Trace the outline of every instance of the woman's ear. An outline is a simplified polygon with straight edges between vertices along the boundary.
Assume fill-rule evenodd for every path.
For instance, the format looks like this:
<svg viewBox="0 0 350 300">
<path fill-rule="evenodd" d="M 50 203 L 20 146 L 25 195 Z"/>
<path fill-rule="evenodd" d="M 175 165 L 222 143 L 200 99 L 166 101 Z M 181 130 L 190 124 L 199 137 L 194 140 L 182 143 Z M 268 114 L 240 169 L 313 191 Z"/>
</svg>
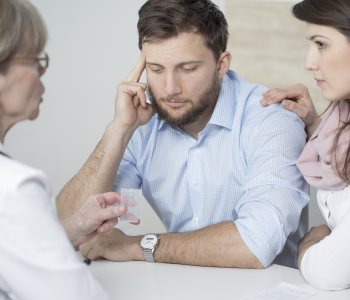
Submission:
<svg viewBox="0 0 350 300">
<path fill-rule="evenodd" d="M 231 53 L 228 51 L 224 51 L 220 56 L 218 60 L 218 74 L 221 79 L 228 71 L 230 67 L 231 59 Z"/>
</svg>

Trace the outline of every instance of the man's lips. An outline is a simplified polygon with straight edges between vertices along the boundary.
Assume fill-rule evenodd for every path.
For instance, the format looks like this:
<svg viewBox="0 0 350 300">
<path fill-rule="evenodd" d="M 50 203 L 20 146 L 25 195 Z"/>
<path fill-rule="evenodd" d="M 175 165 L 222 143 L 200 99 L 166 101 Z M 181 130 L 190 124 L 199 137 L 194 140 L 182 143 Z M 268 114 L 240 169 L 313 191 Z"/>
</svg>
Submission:
<svg viewBox="0 0 350 300">
<path fill-rule="evenodd" d="M 185 106 L 186 102 L 180 101 L 182 102 L 172 101 L 165 101 L 165 104 L 170 107 L 173 108 L 180 108 L 184 106 Z"/>
</svg>

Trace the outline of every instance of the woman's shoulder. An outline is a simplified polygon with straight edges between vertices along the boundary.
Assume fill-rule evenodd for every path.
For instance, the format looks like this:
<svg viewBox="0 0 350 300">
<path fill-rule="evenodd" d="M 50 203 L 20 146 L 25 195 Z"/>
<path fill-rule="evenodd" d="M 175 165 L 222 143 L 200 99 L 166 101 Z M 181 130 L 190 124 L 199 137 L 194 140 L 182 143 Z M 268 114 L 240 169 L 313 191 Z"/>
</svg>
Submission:
<svg viewBox="0 0 350 300">
<path fill-rule="evenodd" d="M 1 183 L 0 188 L 6 187 L 7 188 L 18 185 L 20 183 L 30 179 L 35 179 L 40 182 L 47 183 L 47 177 L 44 172 L 40 170 L 10 158 L 4 157 L 0 157 L 0 181 Z"/>
</svg>

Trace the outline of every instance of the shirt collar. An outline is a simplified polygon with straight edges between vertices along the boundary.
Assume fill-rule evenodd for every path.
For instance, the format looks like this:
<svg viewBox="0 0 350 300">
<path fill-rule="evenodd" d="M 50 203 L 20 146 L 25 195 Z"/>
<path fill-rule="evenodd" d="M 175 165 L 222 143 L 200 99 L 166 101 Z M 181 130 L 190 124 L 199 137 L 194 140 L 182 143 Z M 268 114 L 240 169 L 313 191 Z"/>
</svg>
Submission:
<svg viewBox="0 0 350 300">
<path fill-rule="evenodd" d="M 228 73 L 224 75 L 223 80 L 222 78 L 220 93 L 212 115 L 208 123 L 209 124 L 217 125 L 228 129 L 232 129 L 234 115 L 236 104 L 234 101 L 235 97 L 234 96 L 234 87 L 233 89 L 235 78 L 235 73 L 232 71 L 228 71 Z M 168 123 L 164 120 L 158 120 L 158 130 L 164 127 Z M 158 114 L 154 117 L 158 118 Z"/>
<path fill-rule="evenodd" d="M 226 74 L 225 74 L 222 80 L 220 93 L 215 107 L 212 115 L 208 123 L 209 124 L 217 125 L 231 130 L 233 123 L 234 115 L 236 104 L 234 94 L 234 74 L 231 70 Z"/>
<path fill-rule="evenodd" d="M 166 121 L 164 120 L 159 119 L 158 113 L 155 117 L 157 118 L 158 124 L 158 130 L 162 129 L 165 125 L 168 125 Z"/>
</svg>

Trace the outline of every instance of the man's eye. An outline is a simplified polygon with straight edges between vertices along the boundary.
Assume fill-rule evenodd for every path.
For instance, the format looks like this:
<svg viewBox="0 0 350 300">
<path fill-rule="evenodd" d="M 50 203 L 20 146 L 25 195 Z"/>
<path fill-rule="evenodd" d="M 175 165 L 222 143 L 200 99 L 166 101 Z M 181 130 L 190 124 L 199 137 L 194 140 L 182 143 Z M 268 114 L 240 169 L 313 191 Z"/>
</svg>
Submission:
<svg viewBox="0 0 350 300">
<path fill-rule="evenodd" d="M 162 69 L 151 69 L 152 72 L 156 73 L 160 73 L 164 70 Z"/>
<path fill-rule="evenodd" d="M 197 67 L 194 67 L 190 68 L 182 68 L 182 69 L 185 73 L 189 73 L 194 71 L 198 68 Z"/>
</svg>

